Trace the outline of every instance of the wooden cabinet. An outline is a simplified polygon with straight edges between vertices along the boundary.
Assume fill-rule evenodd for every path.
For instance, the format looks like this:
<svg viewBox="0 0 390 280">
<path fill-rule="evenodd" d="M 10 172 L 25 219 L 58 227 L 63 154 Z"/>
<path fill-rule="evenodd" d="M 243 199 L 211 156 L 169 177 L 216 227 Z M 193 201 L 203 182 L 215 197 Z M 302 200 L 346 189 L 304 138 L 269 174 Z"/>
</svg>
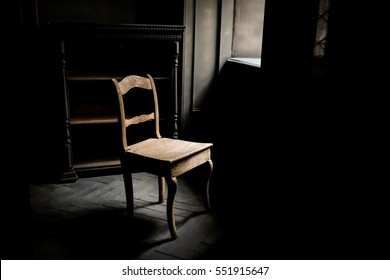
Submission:
<svg viewBox="0 0 390 280">
<path fill-rule="evenodd" d="M 119 131 L 117 127 L 117 100 L 115 88 L 110 78 L 120 79 L 126 75 L 133 74 L 143 75 L 148 73 L 152 75 L 155 79 L 160 101 L 161 129 L 164 136 L 178 138 L 178 105 L 180 94 L 178 85 L 181 80 L 178 69 L 181 63 L 180 51 L 182 47 L 183 26 L 151 25 L 90 25 L 68 24 L 49 24 L 43 27 L 46 36 L 53 39 L 58 49 L 58 60 L 62 68 L 62 91 L 55 94 L 63 94 L 64 110 L 63 128 L 65 133 L 64 144 L 65 162 L 61 181 L 73 181 L 94 171 L 105 172 L 114 172 L 120 170 L 119 154 L 120 142 Z"/>
</svg>

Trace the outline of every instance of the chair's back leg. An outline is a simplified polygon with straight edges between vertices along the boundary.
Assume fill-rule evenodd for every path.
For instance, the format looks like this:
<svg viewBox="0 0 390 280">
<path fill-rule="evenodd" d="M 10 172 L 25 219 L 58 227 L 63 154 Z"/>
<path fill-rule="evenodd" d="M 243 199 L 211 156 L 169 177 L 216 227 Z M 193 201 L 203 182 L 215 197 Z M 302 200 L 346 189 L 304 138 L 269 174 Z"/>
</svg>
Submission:
<svg viewBox="0 0 390 280">
<path fill-rule="evenodd" d="M 127 213 L 129 218 L 132 218 L 134 214 L 134 194 L 133 189 L 132 174 L 130 171 L 123 169 L 123 174 L 125 191 L 126 197 Z"/>
<path fill-rule="evenodd" d="M 159 197 L 159 203 L 163 203 L 165 199 L 165 181 L 164 177 L 160 176 L 158 178 Z"/>
</svg>

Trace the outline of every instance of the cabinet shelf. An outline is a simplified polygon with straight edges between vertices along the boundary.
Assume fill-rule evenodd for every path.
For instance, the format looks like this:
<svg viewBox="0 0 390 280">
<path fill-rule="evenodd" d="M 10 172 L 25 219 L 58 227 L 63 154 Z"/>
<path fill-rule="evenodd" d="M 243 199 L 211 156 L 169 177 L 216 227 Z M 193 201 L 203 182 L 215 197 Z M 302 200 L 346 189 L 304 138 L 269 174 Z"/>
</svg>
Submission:
<svg viewBox="0 0 390 280">
<path fill-rule="evenodd" d="M 74 167 L 77 171 L 93 169 L 99 169 L 116 167 L 120 167 L 120 162 L 119 158 L 115 157 L 109 157 L 105 158 L 99 158 L 95 160 L 87 160 L 74 163 Z"/>
<path fill-rule="evenodd" d="M 112 78 L 119 80 L 123 78 L 123 76 L 117 75 L 106 75 L 108 74 L 102 75 L 104 74 L 98 75 L 92 74 L 88 75 L 84 74 L 85 75 L 75 75 L 71 74 L 73 75 L 68 75 L 68 78 L 66 78 L 70 81 L 104 81 L 114 79 Z"/>
<path fill-rule="evenodd" d="M 114 79 L 120 80 L 123 79 L 126 75 L 115 74 L 93 73 L 88 73 L 82 72 L 84 73 L 78 72 L 71 72 L 73 73 L 68 73 L 67 81 L 105 81 L 109 80 Z M 162 80 L 170 80 L 170 76 L 153 76 L 153 79 L 157 81 Z"/>
<path fill-rule="evenodd" d="M 119 158 L 108 157 L 106 158 L 98 158 L 95 160 L 90 159 L 85 161 L 75 162 L 73 166 L 75 170 L 80 178 L 85 177 L 95 176 L 99 176 L 103 174 L 121 174 L 121 164 Z"/>
<path fill-rule="evenodd" d="M 92 117 L 79 117 L 71 118 L 70 120 L 70 124 L 73 125 L 81 125 L 86 124 L 84 125 L 95 124 L 115 124 L 118 122 L 118 118 L 115 116 L 97 116 L 97 117 L 90 118 Z"/>
</svg>

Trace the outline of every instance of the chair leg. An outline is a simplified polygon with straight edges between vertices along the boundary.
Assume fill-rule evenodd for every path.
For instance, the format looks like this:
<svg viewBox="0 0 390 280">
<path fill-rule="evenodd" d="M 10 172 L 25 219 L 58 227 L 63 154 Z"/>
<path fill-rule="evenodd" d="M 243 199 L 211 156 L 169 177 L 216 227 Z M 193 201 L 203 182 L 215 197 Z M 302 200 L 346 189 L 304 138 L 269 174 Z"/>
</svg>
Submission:
<svg viewBox="0 0 390 280">
<path fill-rule="evenodd" d="M 124 170 L 123 173 L 124 182 L 126 198 L 127 212 L 129 218 L 132 218 L 134 214 L 134 197 L 133 190 L 132 173 Z"/>
<path fill-rule="evenodd" d="M 172 238 L 175 239 L 177 238 L 176 227 L 174 213 L 174 200 L 176 193 L 178 184 L 176 176 L 171 178 L 166 178 L 167 182 L 168 189 L 167 208 L 167 217 L 169 230 Z"/>
<path fill-rule="evenodd" d="M 163 203 L 165 199 L 165 178 L 161 176 L 159 176 L 158 179 L 159 195 L 159 203 Z"/>
<path fill-rule="evenodd" d="M 213 163 L 211 159 L 209 160 L 208 161 L 208 165 L 206 162 L 206 164 L 208 167 L 209 172 L 207 176 L 206 185 L 204 191 L 203 198 L 206 210 L 206 211 L 210 211 L 211 208 L 209 194 L 209 185 L 211 176 L 213 169 Z"/>
</svg>

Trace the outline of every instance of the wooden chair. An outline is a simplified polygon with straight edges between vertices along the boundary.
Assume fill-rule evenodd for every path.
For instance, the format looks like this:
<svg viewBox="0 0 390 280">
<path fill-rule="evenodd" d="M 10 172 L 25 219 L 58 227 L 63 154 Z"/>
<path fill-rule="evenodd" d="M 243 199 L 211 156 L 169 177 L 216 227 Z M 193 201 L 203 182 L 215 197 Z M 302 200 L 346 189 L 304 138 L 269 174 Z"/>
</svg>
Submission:
<svg viewBox="0 0 390 280">
<path fill-rule="evenodd" d="M 164 202 L 165 196 L 165 182 L 167 182 L 168 189 L 167 206 L 167 217 L 169 229 L 172 238 L 177 238 L 176 227 L 174 213 L 174 200 L 178 185 L 177 177 L 193 169 L 202 165 L 207 165 L 205 177 L 205 186 L 203 198 L 206 210 L 210 210 L 209 189 L 209 182 L 213 167 L 213 163 L 211 159 L 211 151 L 212 143 L 202 143 L 170 138 L 164 138 L 160 135 L 159 112 L 159 107 L 158 98 L 154 81 L 148 73 L 147 77 L 132 75 L 127 76 L 120 81 L 112 79 L 115 85 L 119 102 L 119 121 L 121 128 L 123 151 L 121 158 L 126 193 L 127 209 L 129 216 L 132 217 L 134 205 L 132 173 L 141 172 L 147 172 L 158 176 L 159 196 L 159 203 Z M 124 98 L 128 98 L 130 92 L 141 92 L 141 95 L 149 93 L 154 103 L 150 111 L 143 113 L 137 112 L 137 115 L 129 116 L 128 109 Z M 152 137 L 136 141 L 132 144 L 128 144 L 130 135 L 130 127 L 145 124 L 145 122 L 151 123 L 153 133 Z"/>
</svg>

